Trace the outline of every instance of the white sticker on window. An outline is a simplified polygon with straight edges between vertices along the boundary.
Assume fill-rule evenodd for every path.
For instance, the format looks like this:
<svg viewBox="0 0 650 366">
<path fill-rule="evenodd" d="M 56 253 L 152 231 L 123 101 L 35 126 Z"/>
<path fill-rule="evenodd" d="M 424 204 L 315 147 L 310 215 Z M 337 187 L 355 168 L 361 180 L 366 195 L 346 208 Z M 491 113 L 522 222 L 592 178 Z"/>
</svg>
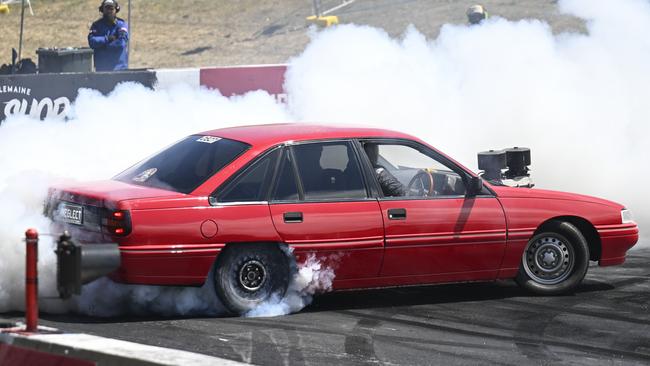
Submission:
<svg viewBox="0 0 650 366">
<path fill-rule="evenodd" d="M 220 140 L 222 138 L 211 136 L 203 136 L 195 141 L 200 142 L 207 143 L 211 144 Z"/>
<path fill-rule="evenodd" d="M 157 168 L 151 168 L 142 172 L 136 176 L 132 178 L 133 181 L 138 182 L 144 182 L 146 181 L 157 172 Z"/>
</svg>

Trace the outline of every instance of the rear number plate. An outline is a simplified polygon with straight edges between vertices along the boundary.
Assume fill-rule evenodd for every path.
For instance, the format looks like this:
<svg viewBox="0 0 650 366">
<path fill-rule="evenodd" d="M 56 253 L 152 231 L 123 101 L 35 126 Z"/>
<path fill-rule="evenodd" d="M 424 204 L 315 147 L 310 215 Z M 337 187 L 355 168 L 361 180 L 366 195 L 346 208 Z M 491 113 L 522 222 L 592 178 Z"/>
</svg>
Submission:
<svg viewBox="0 0 650 366">
<path fill-rule="evenodd" d="M 83 207 L 79 205 L 68 204 L 66 203 L 61 203 L 58 208 L 57 213 L 57 217 L 62 221 L 68 223 L 79 225 L 83 225 Z"/>
</svg>

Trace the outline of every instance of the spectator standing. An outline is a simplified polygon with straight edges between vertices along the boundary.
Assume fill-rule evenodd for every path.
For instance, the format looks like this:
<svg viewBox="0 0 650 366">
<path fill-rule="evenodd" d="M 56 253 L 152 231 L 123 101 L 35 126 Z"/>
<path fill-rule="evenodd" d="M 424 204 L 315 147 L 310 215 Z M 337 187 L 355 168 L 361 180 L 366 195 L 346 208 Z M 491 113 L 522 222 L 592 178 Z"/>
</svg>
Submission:
<svg viewBox="0 0 650 366">
<path fill-rule="evenodd" d="M 110 71 L 128 69 L 128 43 L 129 39 L 127 22 L 122 19 L 117 17 L 117 13 L 121 10 L 116 0 L 103 0 L 99 6 L 99 10 L 103 17 L 94 22 L 91 26 L 88 37 L 89 46 L 94 50 L 94 61 L 96 71 Z"/>
</svg>

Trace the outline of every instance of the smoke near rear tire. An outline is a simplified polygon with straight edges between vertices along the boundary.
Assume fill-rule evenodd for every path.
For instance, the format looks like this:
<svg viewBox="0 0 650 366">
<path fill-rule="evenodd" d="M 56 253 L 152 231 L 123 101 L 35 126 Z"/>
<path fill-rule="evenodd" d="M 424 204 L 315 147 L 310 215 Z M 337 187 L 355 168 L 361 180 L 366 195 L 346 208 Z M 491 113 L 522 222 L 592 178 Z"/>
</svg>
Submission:
<svg viewBox="0 0 650 366">
<path fill-rule="evenodd" d="M 589 263 L 589 249 L 587 241 L 579 230 L 573 224 L 558 221 L 546 226 L 544 230 L 532 238 L 528 243 L 524 251 L 516 281 L 520 286 L 528 290 L 541 295 L 556 295 L 571 292 L 581 283 L 587 271 Z"/>
<path fill-rule="evenodd" d="M 227 309 L 234 314 L 244 314 L 275 295 L 282 297 L 287 289 L 290 276 L 289 261 L 286 254 L 281 251 L 276 244 L 234 244 L 224 250 L 219 256 L 213 280 L 216 292 Z"/>
</svg>

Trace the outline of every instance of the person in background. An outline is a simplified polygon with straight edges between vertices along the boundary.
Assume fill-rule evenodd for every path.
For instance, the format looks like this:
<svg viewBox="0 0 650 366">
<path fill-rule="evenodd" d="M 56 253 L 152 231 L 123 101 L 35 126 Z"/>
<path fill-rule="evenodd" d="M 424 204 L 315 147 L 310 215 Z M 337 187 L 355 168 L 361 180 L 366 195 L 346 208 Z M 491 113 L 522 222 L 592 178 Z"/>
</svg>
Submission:
<svg viewBox="0 0 650 366">
<path fill-rule="evenodd" d="M 89 46 L 94 50 L 94 61 L 96 71 L 110 71 L 128 69 L 128 56 L 127 47 L 129 39 L 127 23 L 123 19 L 116 17 L 120 9 L 118 2 L 114 0 L 103 0 L 99 6 L 99 10 L 102 14 L 102 18 L 94 22 L 91 26 L 88 37 Z"/>
<path fill-rule="evenodd" d="M 483 5 L 473 5 L 468 8 L 466 14 L 470 25 L 478 25 L 489 17 L 489 16 Z"/>
</svg>

